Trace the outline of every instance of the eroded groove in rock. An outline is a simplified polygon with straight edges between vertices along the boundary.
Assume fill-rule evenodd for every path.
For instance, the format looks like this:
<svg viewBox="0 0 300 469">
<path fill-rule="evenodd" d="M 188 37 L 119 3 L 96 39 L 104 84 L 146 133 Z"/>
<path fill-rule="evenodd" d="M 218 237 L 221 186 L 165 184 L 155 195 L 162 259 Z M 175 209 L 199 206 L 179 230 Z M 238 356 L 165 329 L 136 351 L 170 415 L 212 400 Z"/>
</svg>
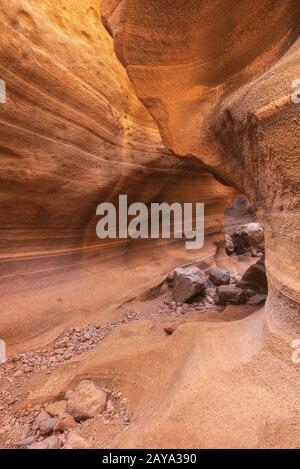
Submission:
<svg viewBox="0 0 300 469">
<path fill-rule="evenodd" d="M 105 321 L 114 307 L 151 286 L 176 265 L 208 257 L 213 264 L 218 242 L 222 240 L 221 229 L 222 210 L 232 197 L 232 189 L 223 187 L 199 165 L 182 162 L 164 147 L 154 122 L 135 96 L 125 71 L 114 55 L 111 39 L 101 24 L 98 0 L 82 2 L 76 0 L 44 1 L 42 9 L 39 1 L 2 1 L 1 6 L 0 75 L 7 85 L 7 103 L 0 106 L 1 167 L 1 225 L 0 229 L 1 315 L 0 337 L 19 345 L 22 338 L 34 337 L 39 342 L 44 331 L 51 339 L 63 327 L 79 322 L 94 321 L 100 317 Z M 96 237 L 96 207 L 102 201 L 114 201 L 123 193 L 128 194 L 129 201 L 202 201 L 207 203 L 206 213 L 207 251 L 186 254 L 183 242 L 155 241 L 129 242 L 125 240 L 102 242 Z M 126 289 L 120 287 L 126 277 Z"/>
</svg>

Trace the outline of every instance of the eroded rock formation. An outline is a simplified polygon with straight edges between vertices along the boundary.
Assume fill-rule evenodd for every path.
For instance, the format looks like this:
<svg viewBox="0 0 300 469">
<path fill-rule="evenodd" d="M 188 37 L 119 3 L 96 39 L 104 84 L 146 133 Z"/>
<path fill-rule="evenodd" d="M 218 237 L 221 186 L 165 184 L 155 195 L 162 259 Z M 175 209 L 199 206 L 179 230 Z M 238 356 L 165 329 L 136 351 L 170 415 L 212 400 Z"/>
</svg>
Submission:
<svg viewBox="0 0 300 469">
<path fill-rule="evenodd" d="M 258 217 L 264 228 L 266 240 L 266 262 L 270 292 L 267 306 L 269 327 L 279 329 L 292 328 L 300 333 L 299 230 L 299 178 L 300 118 L 299 107 L 291 101 L 292 82 L 300 76 L 299 2 L 295 0 L 282 1 L 256 0 L 251 3 L 245 0 L 209 1 L 188 0 L 184 3 L 180 0 L 164 1 L 122 0 L 113 2 L 104 0 L 102 10 L 103 22 L 114 38 L 115 51 L 123 64 L 138 96 L 157 121 L 165 145 L 180 155 L 195 155 L 216 175 L 236 187 L 247 196 L 257 211 Z"/>
<path fill-rule="evenodd" d="M 201 165 L 186 163 L 166 150 L 153 120 L 135 96 L 125 71 L 114 55 L 111 39 L 101 24 L 98 0 L 84 2 L 64 0 L 48 1 L 18 1 L 2 1 L 1 6 L 0 77 L 7 82 L 7 104 L 0 105 L 1 199 L 0 255 L 1 283 L 1 314 L 0 337 L 20 346 L 20 340 L 46 333 L 49 339 L 70 323 L 108 319 L 115 307 L 158 282 L 175 266 L 202 259 L 212 265 L 222 237 L 222 212 L 231 199 L 233 190 L 219 183 Z M 163 240 L 134 242 L 125 240 L 100 241 L 96 236 L 96 207 L 100 202 L 117 200 L 119 194 L 128 194 L 129 202 L 178 202 L 206 202 L 206 240 L 205 251 L 186 253 L 183 242 Z"/>
<path fill-rule="evenodd" d="M 101 0 L 102 21 L 113 38 L 115 50 L 122 66 L 114 55 L 112 41 L 100 21 L 98 0 L 15 0 L 3 0 L 0 7 L 0 77 L 7 83 L 7 103 L 0 106 L 1 225 L 0 230 L 1 308 L 0 337 L 7 341 L 9 362 L 0 369 L 1 426 L 0 446 L 18 446 L 49 447 L 207 447 L 297 447 L 300 428 L 299 369 L 291 359 L 290 341 L 299 335 L 299 193 L 299 107 L 290 101 L 291 81 L 299 77 L 299 4 L 298 0 L 210 1 L 190 0 Z M 251 260 L 225 256 L 222 214 L 238 192 L 244 192 L 254 206 L 265 233 L 269 295 L 266 308 L 235 305 L 207 308 L 200 303 L 185 316 L 186 305 L 172 305 L 168 286 L 164 282 L 159 299 L 155 298 L 163 280 L 175 267 L 192 264 L 205 269 L 216 266 L 243 274 Z M 96 206 L 103 201 L 114 201 L 124 192 L 131 201 L 205 202 L 205 247 L 198 252 L 187 252 L 181 240 L 101 241 L 96 238 Z M 115 399 L 116 418 L 109 421 L 91 419 L 66 435 L 52 435 L 41 442 L 36 442 L 38 427 L 30 429 L 29 435 L 20 435 L 28 423 L 40 418 L 44 405 L 50 414 L 66 391 L 76 388 L 81 379 L 93 381 Z"/>
</svg>

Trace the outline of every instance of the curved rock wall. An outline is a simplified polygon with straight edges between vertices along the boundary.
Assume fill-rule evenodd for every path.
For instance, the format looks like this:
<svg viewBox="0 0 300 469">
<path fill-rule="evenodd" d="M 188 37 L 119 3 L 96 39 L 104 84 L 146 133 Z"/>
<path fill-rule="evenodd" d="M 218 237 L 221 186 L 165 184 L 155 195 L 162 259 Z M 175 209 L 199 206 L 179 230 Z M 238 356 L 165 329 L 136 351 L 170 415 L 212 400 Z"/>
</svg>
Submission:
<svg viewBox="0 0 300 469">
<path fill-rule="evenodd" d="M 299 160 L 300 137 L 299 130 L 300 119 L 299 106 L 291 101 L 292 82 L 300 77 L 300 47 L 299 30 L 300 6 L 297 0 L 224 1 L 175 0 L 165 1 L 122 0 L 113 2 L 105 0 L 102 9 L 103 22 L 114 38 L 115 51 L 123 64 L 138 96 L 156 120 L 165 144 L 179 155 L 194 155 L 216 175 L 236 187 L 247 196 L 256 209 L 259 220 L 265 229 L 266 247 L 266 262 L 270 294 L 266 309 L 269 327 L 288 334 L 300 332 L 299 226 L 299 189 L 300 185 Z"/>
<path fill-rule="evenodd" d="M 54 2 L 50 0 L 15 1 L 3 0 L 0 7 L 0 78 L 7 82 L 7 103 L 0 105 L 0 133 L 1 215 L 0 238 L 1 312 L 0 337 L 20 348 L 29 345 L 28 339 L 33 338 L 32 344 L 50 339 L 69 324 L 107 320 L 116 306 L 161 280 L 174 266 L 200 260 L 213 264 L 221 236 L 221 213 L 232 198 L 232 189 L 222 185 L 199 164 L 181 161 L 165 148 L 153 120 L 135 96 L 125 71 L 114 55 L 111 39 L 101 24 L 98 1 L 61 0 Z M 124 240 L 103 242 L 96 238 L 96 206 L 103 201 L 115 201 L 121 193 L 129 195 L 129 200 L 142 202 L 163 201 L 206 202 L 206 246 L 199 252 L 186 252 L 181 241 L 154 241 L 128 242 Z"/>
</svg>

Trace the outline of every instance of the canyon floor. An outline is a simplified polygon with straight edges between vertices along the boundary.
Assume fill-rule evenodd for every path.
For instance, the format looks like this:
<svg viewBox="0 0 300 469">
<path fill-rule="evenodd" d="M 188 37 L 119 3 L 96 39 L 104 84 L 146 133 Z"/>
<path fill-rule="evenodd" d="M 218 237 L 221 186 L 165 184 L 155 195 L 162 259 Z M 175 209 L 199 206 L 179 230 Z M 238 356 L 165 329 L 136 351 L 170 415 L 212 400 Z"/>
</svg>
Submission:
<svg viewBox="0 0 300 469">
<path fill-rule="evenodd" d="M 6 364 L 1 366 L 1 416 L 0 447 L 5 448 L 33 447 L 40 448 L 136 448 L 153 447 L 162 448 L 257 447 L 262 448 L 297 447 L 300 429 L 299 398 L 292 380 L 293 364 L 284 363 L 282 348 L 283 344 L 275 336 L 266 337 L 263 307 L 246 305 L 217 306 L 203 300 L 195 300 L 189 304 L 177 305 L 172 299 L 172 288 L 165 282 L 117 308 L 109 322 L 78 326 L 74 317 L 74 326 L 66 330 L 53 342 L 37 345 L 24 353 L 11 350 Z M 60 407 L 66 402 L 65 394 L 74 389 L 82 380 L 88 380 L 100 386 L 107 394 L 108 404 L 105 411 L 81 422 L 62 420 L 59 429 L 38 429 L 38 422 L 53 405 Z M 241 275 L 256 259 L 244 256 L 231 256 L 231 263 Z"/>
</svg>

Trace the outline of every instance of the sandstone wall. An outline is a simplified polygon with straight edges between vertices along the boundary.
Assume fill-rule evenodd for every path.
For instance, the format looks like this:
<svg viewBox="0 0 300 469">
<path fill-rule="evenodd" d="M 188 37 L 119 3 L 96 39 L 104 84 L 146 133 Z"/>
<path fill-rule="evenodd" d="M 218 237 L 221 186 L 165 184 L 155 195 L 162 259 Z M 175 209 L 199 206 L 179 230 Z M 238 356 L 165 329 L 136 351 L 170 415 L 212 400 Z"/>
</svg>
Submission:
<svg viewBox="0 0 300 469">
<path fill-rule="evenodd" d="M 158 123 L 164 143 L 178 155 L 194 155 L 216 175 L 236 187 L 247 196 L 258 212 L 258 217 L 265 230 L 267 271 L 271 294 L 267 304 L 269 328 L 300 333 L 299 226 L 300 138 L 299 129 L 300 119 L 299 106 L 291 101 L 292 82 L 300 77 L 300 46 L 299 31 L 300 5 L 297 0 L 214 1 L 182 0 L 163 1 L 124 0 L 112 2 L 105 0 L 102 9 L 103 22 L 114 38 L 115 51 L 125 67 L 136 93 Z"/>
<path fill-rule="evenodd" d="M 68 324 L 107 320 L 115 306 L 160 281 L 174 266 L 202 259 L 213 264 L 220 239 L 222 211 L 231 198 L 232 190 L 220 184 L 201 165 L 186 163 L 173 156 L 164 146 L 155 123 L 135 95 L 125 70 L 114 55 L 112 40 L 101 24 L 98 1 L 60 0 L 55 2 L 48 0 L 15 1 L 3 0 L 0 7 L 0 77 L 7 83 L 7 103 L 0 106 L 0 171 L 1 185 L 0 266 L 0 292 L 1 308 L 0 337 L 23 348 L 30 337 L 39 341 L 50 339 Z M 130 201 L 191 201 L 206 202 L 206 227 L 207 241 L 204 251 L 187 253 L 181 241 L 129 242 L 125 240 L 101 242 L 95 235 L 96 220 L 95 216 L 96 206 L 103 201 L 115 201 L 121 193 L 128 194 Z"/>
</svg>

